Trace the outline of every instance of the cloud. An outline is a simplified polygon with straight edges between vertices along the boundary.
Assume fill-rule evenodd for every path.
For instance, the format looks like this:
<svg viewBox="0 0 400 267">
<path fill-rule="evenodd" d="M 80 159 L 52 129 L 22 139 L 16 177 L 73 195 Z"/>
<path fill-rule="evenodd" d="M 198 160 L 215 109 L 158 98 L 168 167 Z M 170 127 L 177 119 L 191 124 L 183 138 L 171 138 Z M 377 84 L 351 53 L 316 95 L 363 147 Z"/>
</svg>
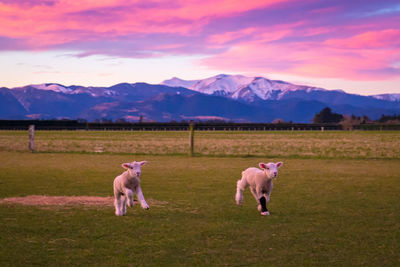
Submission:
<svg viewBox="0 0 400 267">
<path fill-rule="evenodd" d="M 111 0 L 83 0 L 79 1 L 59 0 L 0 0 L 0 51 L 21 50 L 33 51 L 66 50 L 75 57 L 82 58 L 94 55 L 104 55 L 125 58 L 160 58 L 170 56 L 200 55 L 205 58 L 198 63 L 210 69 L 240 72 L 256 71 L 263 73 L 275 72 L 313 77 L 342 78 L 359 80 L 378 79 L 385 79 L 399 75 L 398 70 L 400 39 L 400 21 L 398 3 L 394 0 L 381 1 L 375 0 L 365 0 L 361 5 L 356 1 L 278 0 L 257 0 L 244 2 L 240 0 L 178 0 L 174 1 L 158 0 L 141 1 Z"/>
<path fill-rule="evenodd" d="M 24 0 L 25 1 L 0 1 L 0 36 L 11 38 L 25 39 L 32 48 L 48 48 L 52 46 L 75 41 L 83 42 L 109 38 L 113 39 L 128 35 L 163 33 L 171 33 L 181 35 L 191 35 L 199 30 L 210 20 L 214 18 L 228 16 L 282 2 L 286 2 L 289 0 L 259 0 L 251 1 L 245 4 L 239 0 L 222 0 L 218 1 L 206 0 L 193 0 L 187 1 L 181 0 L 173 1 L 151 1 L 147 2 L 139 1 L 107 0 L 93 1 L 89 0 L 75 1 L 62 0 L 45 2 Z"/>
<path fill-rule="evenodd" d="M 353 80 L 366 80 L 387 79 L 400 76 L 398 65 L 400 61 L 399 45 L 392 38 L 398 40 L 396 31 L 390 30 L 372 34 L 367 32 L 344 39 L 330 39 L 324 42 L 310 40 L 301 42 L 295 41 L 288 42 L 276 41 L 272 38 L 268 41 L 257 40 L 239 42 L 234 45 L 226 52 L 203 59 L 200 63 L 215 69 L 224 69 L 231 71 L 239 72 L 244 69 L 249 72 L 268 73 L 281 73 L 307 77 L 343 78 Z M 287 36 L 278 32 L 278 36 Z"/>
<path fill-rule="evenodd" d="M 333 39 L 326 40 L 325 44 L 336 47 L 346 49 L 359 49 L 394 48 L 400 48 L 400 29 L 385 29 L 380 31 L 372 31 L 364 32 L 360 34 L 353 36 L 349 38 Z"/>
</svg>

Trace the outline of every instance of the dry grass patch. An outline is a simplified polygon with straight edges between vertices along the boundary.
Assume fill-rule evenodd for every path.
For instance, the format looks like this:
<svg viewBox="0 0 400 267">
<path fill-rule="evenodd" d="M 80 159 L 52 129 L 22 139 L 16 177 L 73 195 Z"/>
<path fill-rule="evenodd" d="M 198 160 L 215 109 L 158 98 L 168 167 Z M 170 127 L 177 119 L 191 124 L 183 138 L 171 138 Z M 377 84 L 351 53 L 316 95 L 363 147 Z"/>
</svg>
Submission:
<svg viewBox="0 0 400 267">
<path fill-rule="evenodd" d="M 90 206 L 113 206 L 114 197 L 83 196 L 56 196 L 34 195 L 29 196 L 21 197 L 12 197 L 8 198 L 0 199 L 0 204 L 18 204 L 30 206 L 73 206 L 77 205 Z M 149 206 L 163 207 L 169 203 L 165 201 L 160 201 L 152 199 L 148 199 Z M 135 201 L 136 205 L 137 203 L 136 199 Z"/>
</svg>

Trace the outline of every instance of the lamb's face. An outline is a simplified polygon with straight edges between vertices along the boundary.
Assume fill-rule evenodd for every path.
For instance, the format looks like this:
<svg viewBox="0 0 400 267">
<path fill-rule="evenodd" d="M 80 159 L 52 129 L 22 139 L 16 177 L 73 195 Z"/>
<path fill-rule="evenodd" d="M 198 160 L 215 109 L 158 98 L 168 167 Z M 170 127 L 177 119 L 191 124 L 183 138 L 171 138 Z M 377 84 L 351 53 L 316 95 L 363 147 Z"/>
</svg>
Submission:
<svg viewBox="0 0 400 267">
<path fill-rule="evenodd" d="M 269 162 L 271 163 L 259 163 L 259 167 L 262 168 L 269 178 L 276 178 L 278 174 L 278 168 L 284 163 L 280 162 L 275 163 Z"/>
<path fill-rule="evenodd" d="M 123 162 L 122 167 L 126 169 L 131 177 L 138 177 L 139 179 L 141 172 L 141 166 L 142 166 L 148 162 L 144 161 L 139 162 L 133 161 L 135 162 L 128 163 L 124 163 Z"/>
</svg>

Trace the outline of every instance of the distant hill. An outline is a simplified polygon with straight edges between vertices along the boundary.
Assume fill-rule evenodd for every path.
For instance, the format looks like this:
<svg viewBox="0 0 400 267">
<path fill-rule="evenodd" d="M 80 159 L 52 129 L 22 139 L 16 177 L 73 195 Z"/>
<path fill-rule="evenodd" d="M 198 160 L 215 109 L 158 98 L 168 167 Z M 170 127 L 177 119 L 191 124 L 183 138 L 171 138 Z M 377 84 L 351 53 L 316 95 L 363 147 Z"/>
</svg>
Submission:
<svg viewBox="0 0 400 267">
<path fill-rule="evenodd" d="M 239 122 L 270 122 L 277 118 L 287 121 L 300 122 L 310 122 L 316 113 L 328 106 L 335 112 L 343 114 L 366 115 L 373 119 L 377 119 L 383 114 L 391 115 L 400 113 L 400 96 L 396 94 L 385 94 L 374 96 L 364 96 L 346 93 L 340 90 L 332 90 L 293 84 L 282 81 L 275 81 L 260 77 L 251 77 L 221 74 L 204 80 L 193 80 L 187 81 L 177 78 L 165 81 L 159 85 L 155 85 L 144 83 L 122 83 L 107 87 L 101 87 L 67 86 L 51 83 L 13 88 L 0 88 L 0 119 L 75 119 L 79 118 L 91 121 L 104 118 L 114 120 L 123 118 L 128 121 L 138 121 L 141 116 L 146 121 L 156 121 L 207 120 L 218 119 Z"/>
</svg>

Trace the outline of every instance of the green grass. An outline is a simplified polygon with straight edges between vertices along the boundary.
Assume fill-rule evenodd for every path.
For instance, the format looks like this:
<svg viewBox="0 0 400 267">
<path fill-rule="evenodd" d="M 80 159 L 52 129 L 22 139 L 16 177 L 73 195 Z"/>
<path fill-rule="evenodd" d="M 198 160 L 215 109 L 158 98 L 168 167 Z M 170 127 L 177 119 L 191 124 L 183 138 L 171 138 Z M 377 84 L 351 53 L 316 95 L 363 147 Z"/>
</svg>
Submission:
<svg viewBox="0 0 400 267">
<path fill-rule="evenodd" d="M 57 266 L 73 265 L 110 266 L 118 265 L 147 266 L 305 266 L 313 265 L 332 266 L 366 265 L 371 266 L 395 266 L 400 264 L 400 201 L 400 159 L 293 158 L 239 157 L 190 157 L 175 155 L 134 155 L 112 154 L 40 153 L 4 151 L 0 153 L 0 198 L 33 195 L 70 195 L 111 196 L 113 178 L 122 172 L 121 163 L 133 160 L 145 160 L 149 162 L 142 170 L 142 187 L 146 199 L 168 202 L 164 205 L 152 206 L 149 211 L 142 210 L 139 205 L 129 209 L 126 217 L 116 217 L 112 206 L 85 207 L 81 206 L 53 207 L 24 206 L 15 204 L 0 204 L 0 266 L 40 265 Z M 278 161 L 284 162 L 274 186 L 269 207 L 272 215 L 265 217 L 259 215 L 255 201 L 249 192 L 245 192 L 243 206 L 236 206 L 234 202 L 235 186 L 242 170 L 261 161 Z"/>
</svg>

